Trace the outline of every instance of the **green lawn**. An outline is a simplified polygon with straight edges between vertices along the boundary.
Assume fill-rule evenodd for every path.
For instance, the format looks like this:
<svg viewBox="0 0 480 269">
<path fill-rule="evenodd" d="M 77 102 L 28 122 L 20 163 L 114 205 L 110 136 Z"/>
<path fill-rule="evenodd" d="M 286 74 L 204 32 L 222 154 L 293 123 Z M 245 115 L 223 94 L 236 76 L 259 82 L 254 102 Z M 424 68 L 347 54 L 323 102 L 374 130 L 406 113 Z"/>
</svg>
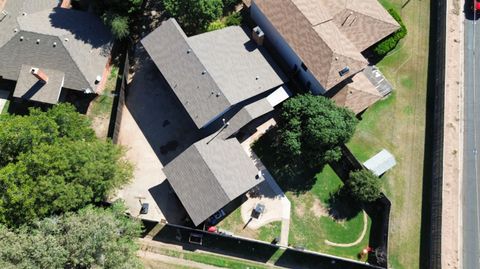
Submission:
<svg viewBox="0 0 480 269">
<path fill-rule="evenodd" d="M 333 204 L 330 200 L 343 184 L 331 168 L 327 165 L 321 173 L 317 174 L 315 183 L 313 187 L 310 191 L 302 193 L 287 192 L 286 194 L 292 204 L 289 243 L 295 246 L 302 246 L 310 250 L 353 259 L 357 259 L 357 255 L 368 243 L 370 227 L 370 219 L 368 219 L 368 227 L 366 235 L 361 242 L 354 246 L 345 248 L 341 247 L 334 247 L 326 244 L 325 240 L 336 243 L 351 243 L 357 240 L 361 234 L 364 226 L 363 219 L 363 215 L 358 207 L 348 199 L 343 198 L 339 198 L 337 203 Z M 338 215 L 337 219 L 333 218 L 331 214 Z"/>
<path fill-rule="evenodd" d="M 10 105 L 10 101 L 8 99 L 5 104 L 5 105 L 0 113 L 0 114 L 4 114 L 8 113 L 9 105 Z"/>
<path fill-rule="evenodd" d="M 429 11 L 430 1 L 411 1 L 402 9 L 403 0 L 379 0 L 386 6 L 396 8 L 401 15 L 408 30 L 407 36 L 394 51 L 377 64 L 386 77 L 394 86 L 394 94 L 370 108 L 364 114 L 355 134 L 348 146 L 357 158 L 361 161 L 365 161 L 383 148 L 387 149 L 395 155 L 398 165 L 382 177 L 385 193 L 392 203 L 392 208 L 390 220 L 389 249 L 389 265 L 395 268 L 419 268 L 419 256 L 423 167 L 425 128 L 428 47 L 429 23 Z"/>
</svg>

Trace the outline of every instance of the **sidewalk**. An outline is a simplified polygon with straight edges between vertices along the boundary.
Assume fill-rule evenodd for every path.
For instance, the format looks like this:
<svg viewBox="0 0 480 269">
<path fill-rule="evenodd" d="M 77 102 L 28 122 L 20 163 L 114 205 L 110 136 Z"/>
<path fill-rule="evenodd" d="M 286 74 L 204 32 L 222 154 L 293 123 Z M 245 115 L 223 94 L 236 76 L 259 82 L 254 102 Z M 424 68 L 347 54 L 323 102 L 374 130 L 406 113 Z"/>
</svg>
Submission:
<svg viewBox="0 0 480 269">
<path fill-rule="evenodd" d="M 463 17 L 462 8 L 463 2 L 456 0 L 447 0 L 446 63 L 446 72 L 444 126 L 443 192 L 442 223 L 442 268 L 457 268 L 461 265 L 462 243 L 460 229 L 462 222 L 461 184 L 462 180 L 463 132 L 463 117 L 464 57 L 463 53 L 464 43 Z"/>
</svg>

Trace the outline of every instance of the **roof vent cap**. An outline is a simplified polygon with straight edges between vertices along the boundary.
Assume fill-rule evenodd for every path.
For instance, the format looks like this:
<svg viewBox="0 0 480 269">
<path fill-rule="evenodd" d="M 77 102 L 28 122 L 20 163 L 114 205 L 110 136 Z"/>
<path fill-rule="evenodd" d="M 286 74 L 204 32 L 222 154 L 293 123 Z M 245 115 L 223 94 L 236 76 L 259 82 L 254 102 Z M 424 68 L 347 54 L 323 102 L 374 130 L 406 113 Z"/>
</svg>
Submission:
<svg viewBox="0 0 480 269">
<path fill-rule="evenodd" d="M 55 42 L 53 42 L 53 47 L 56 47 L 57 45 L 57 43 Z"/>
<path fill-rule="evenodd" d="M 102 79 L 102 77 L 103 76 L 97 75 L 95 80 L 95 84 L 101 83 L 100 82 Z"/>
<path fill-rule="evenodd" d="M 28 14 L 26 12 L 22 12 L 22 16 L 26 16 Z"/>
<path fill-rule="evenodd" d="M 70 40 L 67 38 L 65 38 L 64 41 L 67 42 Z"/>
<path fill-rule="evenodd" d="M 202 75 L 205 75 L 206 74 L 206 70 L 203 70 L 202 73 Z"/>
<path fill-rule="evenodd" d="M 257 75 L 255 78 L 255 80 L 259 80 L 261 78 Z"/>
<path fill-rule="evenodd" d="M 40 39 L 37 39 L 36 42 L 36 44 L 40 44 Z"/>
<path fill-rule="evenodd" d="M 190 54 L 191 53 L 191 49 L 188 49 L 187 52 L 187 54 Z"/>
<path fill-rule="evenodd" d="M 20 41 L 23 41 L 24 39 L 24 37 L 22 36 L 20 36 Z"/>
<path fill-rule="evenodd" d="M 14 30 L 14 33 L 17 33 L 18 31 L 18 29 L 16 27 Z"/>
</svg>

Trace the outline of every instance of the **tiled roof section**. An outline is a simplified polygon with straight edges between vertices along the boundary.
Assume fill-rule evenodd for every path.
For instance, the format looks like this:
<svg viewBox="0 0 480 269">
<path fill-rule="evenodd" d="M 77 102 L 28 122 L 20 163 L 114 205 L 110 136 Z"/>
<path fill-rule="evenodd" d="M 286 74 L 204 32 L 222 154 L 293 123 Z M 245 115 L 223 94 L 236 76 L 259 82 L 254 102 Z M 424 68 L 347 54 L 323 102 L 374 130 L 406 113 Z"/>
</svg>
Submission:
<svg viewBox="0 0 480 269">
<path fill-rule="evenodd" d="M 352 41 L 359 51 L 363 51 L 397 30 L 400 26 L 386 10 L 379 4 L 377 0 L 363 0 L 361 1 L 348 1 L 347 8 L 336 15 L 333 20 L 337 26 L 348 39 Z"/>
<path fill-rule="evenodd" d="M 382 99 L 383 96 L 380 93 L 365 75 L 363 72 L 361 72 L 352 77 L 352 82 L 348 84 L 331 98 L 337 103 L 337 105 L 346 107 L 352 110 L 356 114 L 360 113 L 372 105 L 376 102 Z"/>
<path fill-rule="evenodd" d="M 165 21 L 155 30 L 141 41 L 150 56 L 192 119 L 199 128 L 203 126 L 226 109 L 231 105 L 218 86 L 212 77 L 188 43 L 186 36 L 178 24 L 173 18 Z"/>
<path fill-rule="evenodd" d="M 17 79 L 21 64 L 35 64 L 40 62 L 49 67 L 60 69 L 65 72 L 65 87 L 76 90 L 82 90 L 87 88 L 96 89 L 95 80 L 97 75 L 102 75 L 110 53 L 112 37 L 109 31 L 98 18 L 89 13 L 66 9 L 55 8 L 59 5 L 60 0 L 8 0 L 4 9 L 8 14 L 0 23 L 0 54 L 7 55 L 10 60 L 10 68 L 0 64 L 0 71 L 2 76 L 11 79 L 11 73 L 15 73 L 13 81 Z M 15 44 L 19 41 L 22 35 L 27 40 L 33 40 L 40 39 L 40 44 L 50 44 L 49 48 L 38 46 L 25 47 L 18 49 Z M 53 48 L 52 43 L 57 42 L 57 47 Z M 13 72 L 11 68 L 19 68 Z M 68 44 L 64 38 L 68 38 Z M 27 58 L 24 53 L 28 54 Z"/>
<path fill-rule="evenodd" d="M 349 51 L 339 51 L 340 53 L 336 53 L 332 42 L 328 42 L 321 37 L 312 24 L 292 0 L 254 0 L 256 4 L 289 45 L 302 60 L 324 88 L 328 90 L 349 76 L 340 76 L 339 71 L 348 66 L 350 70 L 349 74 L 354 74 L 363 69 L 367 62 L 356 49 Z M 350 49 L 355 46 L 345 45 L 342 47 Z M 322 32 L 328 33 L 327 29 Z"/>
<path fill-rule="evenodd" d="M 48 82 L 46 83 L 40 82 L 31 72 L 32 67 L 39 68 L 38 66 L 26 65 L 22 65 L 20 73 L 13 95 L 14 97 L 34 101 L 50 104 L 57 104 L 61 90 L 64 80 L 64 73 L 60 71 L 56 70 L 48 69 L 44 69 L 40 68 L 41 71 L 45 73 L 48 77 Z"/>
<path fill-rule="evenodd" d="M 44 34 L 58 37 L 89 84 L 91 90 L 96 88 L 95 81 L 96 77 L 102 75 L 110 53 L 112 37 L 110 31 L 106 28 L 98 17 L 90 13 L 68 9 L 60 8 L 56 8 L 52 10 L 45 10 L 25 16 L 18 17 L 18 21 L 21 29 L 26 31 Z"/>
<path fill-rule="evenodd" d="M 268 91 L 284 84 L 286 78 L 279 68 L 265 51 L 254 43 L 243 29 L 236 26 L 187 38 L 182 30 L 174 19 L 166 21 L 159 27 L 141 41 L 143 45 L 197 126 L 201 127 L 231 106 Z M 258 109 L 267 112 L 273 108 L 266 103 L 259 103 Z M 251 115 L 249 120 L 253 119 L 255 115 Z"/>
<path fill-rule="evenodd" d="M 230 103 L 235 104 L 274 88 L 284 84 L 287 79 L 280 69 L 263 47 L 258 46 L 240 26 L 233 26 L 222 29 L 194 36 L 188 38 L 188 42 L 195 53 L 216 82 L 223 93 Z"/>
<path fill-rule="evenodd" d="M 256 178 L 258 171 L 253 162 L 245 153 L 243 149 L 236 139 L 227 139 L 207 137 L 193 145 L 164 167 L 164 171 L 172 187 L 195 225 L 199 225 L 210 216 L 230 202 L 263 181 L 262 177 Z"/>
<path fill-rule="evenodd" d="M 0 75 L 9 80 L 16 81 L 19 76 L 22 64 L 38 66 L 48 69 L 60 70 L 65 72 L 65 80 L 64 87 L 69 89 L 80 90 L 89 87 L 89 85 L 85 78 L 58 37 L 33 33 L 29 32 L 20 31 L 17 35 L 0 48 Z M 36 44 L 36 39 L 40 39 L 40 43 Z M 53 42 L 57 42 L 57 46 L 53 47 Z M 20 37 L 24 37 L 23 41 L 20 41 Z"/>
</svg>

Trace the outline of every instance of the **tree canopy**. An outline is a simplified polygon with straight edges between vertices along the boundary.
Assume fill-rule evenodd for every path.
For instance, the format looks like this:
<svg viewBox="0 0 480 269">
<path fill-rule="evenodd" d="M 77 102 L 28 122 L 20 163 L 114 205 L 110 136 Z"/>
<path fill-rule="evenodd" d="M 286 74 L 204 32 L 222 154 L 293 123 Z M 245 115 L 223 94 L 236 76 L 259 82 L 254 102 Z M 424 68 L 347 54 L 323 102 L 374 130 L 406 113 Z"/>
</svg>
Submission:
<svg viewBox="0 0 480 269">
<path fill-rule="evenodd" d="M 124 216 L 124 207 L 120 204 L 114 204 L 111 208 L 105 209 L 89 206 L 76 213 L 68 213 L 59 217 L 50 217 L 34 223 L 30 226 L 23 226 L 17 229 L 10 229 L 0 224 L 0 239 L 2 243 L 0 250 L 0 267 L 5 268 L 23 268 L 27 269 L 44 268 L 140 268 L 136 252 L 138 248 L 135 242 L 141 231 L 141 223 Z"/>
<path fill-rule="evenodd" d="M 381 197 L 381 188 L 379 178 L 370 171 L 366 169 L 362 169 L 364 170 L 352 171 L 350 174 L 345 186 L 354 199 L 360 202 L 372 202 Z"/>
<path fill-rule="evenodd" d="M 62 104 L 56 106 L 47 112 L 43 112 L 33 108 L 28 116 L 0 115 L 0 122 L 0 194 L 0 222 L 10 226 L 16 226 L 55 214 L 63 213 L 81 208 L 90 203 L 102 201 L 112 190 L 128 181 L 131 175 L 131 166 L 121 159 L 123 150 L 112 143 L 98 140 L 89 126 L 89 122 L 86 117 L 77 113 L 71 105 Z"/>
<path fill-rule="evenodd" d="M 324 97 L 305 94 L 291 98 L 283 104 L 279 117 L 277 137 L 277 141 L 281 154 L 287 159 L 299 163 L 303 163 L 312 168 L 320 166 L 326 163 L 338 160 L 341 156 L 341 152 L 340 145 L 349 141 L 353 134 L 358 121 L 355 117 L 354 113 L 349 110 L 337 106 L 330 100 Z"/>
<path fill-rule="evenodd" d="M 206 30 L 209 24 L 220 17 L 223 11 L 223 0 L 163 0 L 163 2 L 165 9 L 171 16 L 175 18 L 186 32 L 190 34 L 194 34 Z"/>
</svg>

